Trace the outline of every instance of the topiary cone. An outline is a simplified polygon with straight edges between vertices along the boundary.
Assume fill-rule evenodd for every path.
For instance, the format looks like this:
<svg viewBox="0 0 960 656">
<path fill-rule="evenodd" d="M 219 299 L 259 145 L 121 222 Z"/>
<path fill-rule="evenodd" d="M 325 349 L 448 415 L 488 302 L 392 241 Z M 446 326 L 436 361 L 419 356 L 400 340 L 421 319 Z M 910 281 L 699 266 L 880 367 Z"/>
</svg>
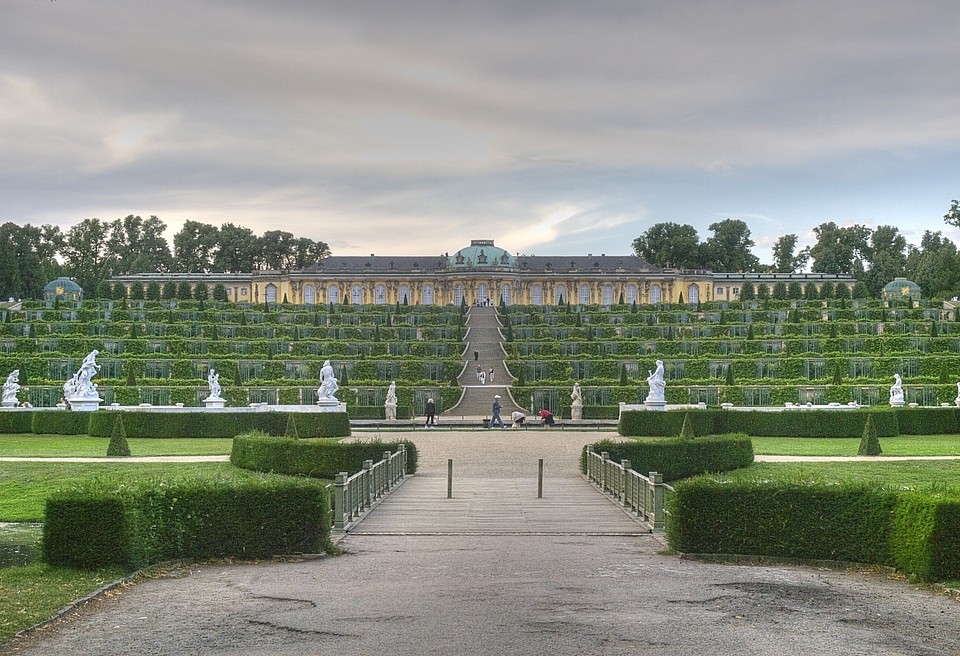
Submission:
<svg viewBox="0 0 960 656">
<path fill-rule="evenodd" d="M 877 456 L 882 454 L 882 450 L 880 445 L 876 428 L 872 420 L 872 416 L 868 414 L 862 438 L 858 450 L 858 455 L 871 456 Z"/>
<path fill-rule="evenodd" d="M 681 430 L 680 435 L 680 439 L 694 439 L 696 435 L 693 428 L 691 419 L 689 413 L 685 413 Z"/>
<path fill-rule="evenodd" d="M 131 453 L 126 437 L 122 414 L 118 412 L 114 422 L 110 440 L 106 455 L 109 457 L 129 457 Z"/>
</svg>

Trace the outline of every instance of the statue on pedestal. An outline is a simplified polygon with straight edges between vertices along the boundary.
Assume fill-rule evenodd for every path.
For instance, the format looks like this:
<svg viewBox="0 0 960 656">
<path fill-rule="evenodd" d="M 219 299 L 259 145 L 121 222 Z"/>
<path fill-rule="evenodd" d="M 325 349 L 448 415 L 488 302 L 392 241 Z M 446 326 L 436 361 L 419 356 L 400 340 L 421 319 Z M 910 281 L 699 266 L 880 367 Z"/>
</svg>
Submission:
<svg viewBox="0 0 960 656">
<path fill-rule="evenodd" d="M 658 359 L 656 363 L 655 371 L 650 371 L 647 380 L 649 387 L 649 392 L 644 403 L 665 403 L 665 378 L 663 361 Z"/>
<path fill-rule="evenodd" d="M 329 360 L 326 359 L 320 371 L 320 386 L 317 391 L 318 401 L 338 401 L 335 396 L 339 386 L 332 366 Z"/>
<path fill-rule="evenodd" d="M 904 392 L 902 386 L 902 381 L 901 377 L 897 372 L 894 375 L 895 380 L 894 384 L 890 387 L 889 393 L 890 397 L 890 405 L 904 405 Z"/>
<path fill-rule="evenodd" d="M 571 394 L 571 420 L 581 420 L 582 418 L 583 407 L 581 386 L 579 382 L 575 382 L 573 390 Z"/>
<path fill-rule="evenodd" d="M 396 393 L 396 385 L 395 381 L 392 381 L 389 386 L 387 391 L 385 405 L 385 419 L 389 421 L 395 421 L 396 419 L 397 398 Z"/>
<path fill-rule="evenodd" d="M 219 375 L 214 368 L 211 368 L 208 374 L 208 378 L 209 394 L 208 398 L 213 399 L 220 399 L 222 390 L 219 380 Z"/>
<path fill-rule="evenodd" d="M 17 395 L 21 387 L 19 384 L 19 370 L 17 369 L 10 373 L 2 387 L 2 405 L 5 407 L 16 407 L 19 403 Z"/>
<path fill-rule="evenodd" d="M 92 383 L 92 377 L 99 371 L 100 367 L 96 362 L 96 357 L 100 352 L 95 349 L 88 354 L 83 360 L 78 371 L 64 385 L 64 395 L 67 400 L 74 399 L 98 399 L 99 397 L 96 384 Z"/>
</svg>

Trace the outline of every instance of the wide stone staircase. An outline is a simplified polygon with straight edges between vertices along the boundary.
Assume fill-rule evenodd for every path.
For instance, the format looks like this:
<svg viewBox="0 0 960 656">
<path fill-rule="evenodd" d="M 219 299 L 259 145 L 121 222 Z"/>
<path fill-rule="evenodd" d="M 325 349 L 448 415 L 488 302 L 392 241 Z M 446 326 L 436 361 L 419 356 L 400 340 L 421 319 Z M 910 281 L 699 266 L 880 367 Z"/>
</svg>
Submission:
<svg viewBox="0 0 960 656">
<path fill-rule="evenodd" d="M 495 306 L 471 307 L 467 316 L 466 326 L 468 330 L 466 334 L 467 345 L 463 356 L 466 366 L 458 380 L 465 391 L 459 403 L 442 414 L 447 417 L 464 417 L 487 418 L 491 417 L 494 395 L 499 394 L 501 398 L 501 415 L 505 424 L 510 425 L 510 414 L 516 410 L 527 411 L 514 403 L 509 394 L 509 386 L 512 382 L 504 363 L 506 354 L 502 344 L 503 336 L 500 330 L 501 326 Z M 478 364 L 486 374 L 486 383 L 481 385 L 476 372 Z M 490 372 L 493 368 L 493 380 L 491 381 Z M 476 361 L 474 357 L 475 351 L 477 355 Z"/>
</svg>

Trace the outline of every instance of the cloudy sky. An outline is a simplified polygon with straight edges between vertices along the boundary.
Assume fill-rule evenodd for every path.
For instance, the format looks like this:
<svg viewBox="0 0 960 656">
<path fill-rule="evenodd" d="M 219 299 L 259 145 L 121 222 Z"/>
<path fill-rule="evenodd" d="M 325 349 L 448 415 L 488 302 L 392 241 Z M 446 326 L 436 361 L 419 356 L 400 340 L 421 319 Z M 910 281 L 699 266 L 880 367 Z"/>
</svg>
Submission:
<svg viewBox="0 0 960 656">
<path fill-rule="evenodd" d="M 764 263 L 777 236 L 796 232 L 808 244 L 818 223 L 897 225 L 914 244 L 926 228 L 960 239 L 941 219 L 960 190 L 960 6 L 956 0 L 590 0 L 379 0 L 4 0 L 0 6 L 0 221 L 68 226 L 84 218 L 158 215 L 176 233 L 186 218 L 209 223 L 235 222 L 256 230 L 281 229 L 327 242 L 335 254 L 431 254 L 454 250 L 479 237 L 524 254 L 628 254 L 632 240 L 658 221 L 694 224 L 706 240 L 710 224 L 729 217 L 747 221 Z"/>
</svg>

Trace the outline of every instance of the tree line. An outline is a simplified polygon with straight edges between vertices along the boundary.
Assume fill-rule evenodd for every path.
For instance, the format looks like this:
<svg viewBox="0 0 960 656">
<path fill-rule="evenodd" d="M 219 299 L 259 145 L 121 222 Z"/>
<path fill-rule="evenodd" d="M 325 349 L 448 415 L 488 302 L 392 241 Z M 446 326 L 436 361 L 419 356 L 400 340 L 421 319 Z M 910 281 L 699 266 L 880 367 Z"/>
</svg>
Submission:
<svg viewBox="0 0 960 656">
<path fill-rule="evenodd" d="M 884 286 L 897 277 L 905 277 L 917 283 L 927 297 L 951 297 L 960 294 L 960 254 L 956 245 L 939 231 L 925 231 L 919 246 L 909 244 L 896 226 L 883 225 L 872 229 L 864 225 L 840 226 L 833 222 L 822 223 L 813 229 L 817 240 L 814 245 L 798 250 L 798 236 L 790 233 L 779 237 L 772 248 L 773 263 L 763 265 L 751 250 L 755 245 L 748 225 L 739 219 L 727 219 L 708 226 L 713 235 L 702 241 L 693 226 L 668 222 L 656 223 L 632 242 L 633 248 L 638 257 L 656 266 L 691 269 L 708 269 L 719 272 L 763 272 L 794 273 L 809 269 L 816 273 L 851 275 L 864 286 L 870 296 L 879 296 Z M 960 203 L 955 200 L 943 218 L 946 224 L 960 227 Z"/>
<path fill-rule="evenodd" d="M 187 272 L 246 272 L 257 270 L 303 268 L 319 262 L 331 253 L 327 244 L 280 230 L 265 231 L 261 236 L 246 228 L 228 222 L 218 226 L 188 220 L 174 236 L 172 248 L 164 236 L 166 225 L 155 215 L 143 220 L 140 216 L 131 215 L 107 222 L 96 218 L 86 219 L 65 230 L 53 225 L 20 225 L 10 222 L 0 225 L 0 295 L 21 298 L 41 298 L 44 284 L 59 276 L 73 277 L 89 296 L 104 288 L 111 276 L 139 273 Z"/>
</svg>

